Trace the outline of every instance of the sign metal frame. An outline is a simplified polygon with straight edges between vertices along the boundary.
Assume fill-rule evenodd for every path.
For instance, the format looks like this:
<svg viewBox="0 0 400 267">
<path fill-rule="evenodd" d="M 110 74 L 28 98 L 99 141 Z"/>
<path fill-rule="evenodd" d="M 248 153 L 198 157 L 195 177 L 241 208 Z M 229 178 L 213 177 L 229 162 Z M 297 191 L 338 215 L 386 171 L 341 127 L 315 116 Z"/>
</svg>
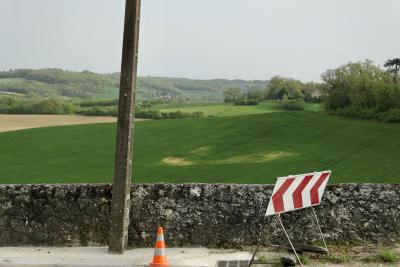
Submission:
<svg viewBox="0 0 400 267">
<path fill-rule="evenodd" d="M 302 267 L 304 266 L 301 261 L 292 242 L 288 233 L 282 221 L 281 216 L 282 213 L 290 212 L 304 209 L 308 208 L 312 208 L 313 215 L 319 230 L 320 235 L 328 254 L 329 254 L 329 250 L 326 243 L 317 215 L 315 211 L 314 207 L 320 205 L 326 185 L 329 179 L 332 172 L 329 170 L 327 171 L 310 173 L 306 174 L 295 175 L 291 175 L 284 177 L 278 177 L 272 194 L 265 214 L 265 218 L 269 216 L 274 216 L 278 219 L 279 223 L 283 230 L 287 239 L 288 239 L 290 245 L 299 263 Z M 320 186 L 324 185 L 323 186 L 323 191 L 321 192 L 319 200 L 317 204 L 313 204 L 305 206 L 299 208 L 295 208 L 288 210 L 279 211 L 279 212 L 274 211 L 274 213 L 268 213 L 268 209 L 270 209 L 273 201 L 274 193 L 276 193 L 277 189 L 278 182 L 285 179 L 289 179 L 293 178 L 294 179 L 303 176 L 303 178 L 309 176 L 321 173 L 321 178 L 323 174 L 327 174 L 324 180 Z M 279 196 L 282 198 L 286 191 L 290 186 L 293 181 L 287 186 L 286 190 Z M 281 184 L 278 186 L 280 187 L 283 185 Z"/>
</svg>

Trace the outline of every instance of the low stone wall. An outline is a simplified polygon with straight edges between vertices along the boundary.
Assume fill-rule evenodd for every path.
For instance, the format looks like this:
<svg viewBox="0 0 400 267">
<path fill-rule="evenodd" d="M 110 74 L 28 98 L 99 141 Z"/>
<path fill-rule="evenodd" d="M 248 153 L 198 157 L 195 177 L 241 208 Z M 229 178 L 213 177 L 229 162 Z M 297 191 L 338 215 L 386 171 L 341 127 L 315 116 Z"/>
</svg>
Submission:
<svg viewBox="0 0 400 267">
<path fill-rule="evenodd" d="M 257 244 L 262 232 L 263 242 L 277 244 L 287 242 L 275 217 L 269 217 L 265 220 L 264 215 L 273 187 L 269 185 L 193 184 L 134 184 L 131 193 L 132 207 L 130 217 L 129 242 L 131 246 L 153 246 L 157 225 L 165 226 L 167 246 L 238 247 Z M 31 245 L 56 246 L 107 245 L 108 236 L 111 198 L 111 185 L 85 185 L 0 185 L 0 246 L 27 246 Z M 316 208 L 323 230 L 329 243 L 387 243 L 400 241 L 400 185 L 367 184 L 328 185 L 320 207 Z M 294 240 L 308 243 L 320 240 L 310 208 L 281 215 L 283 220 Z"/>
</svg>

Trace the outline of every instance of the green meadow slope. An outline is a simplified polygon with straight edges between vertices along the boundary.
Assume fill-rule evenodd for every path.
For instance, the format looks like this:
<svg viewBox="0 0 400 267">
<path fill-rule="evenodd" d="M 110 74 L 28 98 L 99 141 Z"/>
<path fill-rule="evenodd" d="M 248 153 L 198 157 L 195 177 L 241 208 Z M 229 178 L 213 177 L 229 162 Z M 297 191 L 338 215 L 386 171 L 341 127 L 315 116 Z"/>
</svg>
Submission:
<svg viewBox="0 0 400 267">
<path fill-rule="evenodd" d="M 330 116 L 317 112 L 276 112 L 239 116 L 138 122 L 135 128 L 135 146 L 133 176 L 135 182 L 152 182 L 263 183 L 273 183 L 278 176 L 330 169 L 333 173 L 331 182 L 376 182 L 398 183 L 400 179 L 400 125 L 357 120 Z M 113 169 L 115 134 L 115 124 L 94 124 L 88 125 L 52 127 L 0 133 L 0 183 L 79 183 L 111 182 Z"/>
</svg>

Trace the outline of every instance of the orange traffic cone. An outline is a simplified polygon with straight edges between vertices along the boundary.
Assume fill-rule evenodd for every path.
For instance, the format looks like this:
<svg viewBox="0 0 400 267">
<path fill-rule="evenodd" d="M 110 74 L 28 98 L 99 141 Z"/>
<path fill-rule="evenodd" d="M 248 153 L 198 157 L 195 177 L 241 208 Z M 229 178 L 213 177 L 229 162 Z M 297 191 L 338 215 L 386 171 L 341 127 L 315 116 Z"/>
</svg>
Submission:
<svg viewBox="0 0 400 267">
<path fill-rule="evenodd" d="M 166 255 L 166 248 L 164 238 L 163 229 L 162 227 L 158 227 L 157 235 L 157 239 L 155 245 L 155 250 L 153 258 L 153 260 L 150 264 L 149 267 L 169 267 L 169 266 Z"/>
</svg>

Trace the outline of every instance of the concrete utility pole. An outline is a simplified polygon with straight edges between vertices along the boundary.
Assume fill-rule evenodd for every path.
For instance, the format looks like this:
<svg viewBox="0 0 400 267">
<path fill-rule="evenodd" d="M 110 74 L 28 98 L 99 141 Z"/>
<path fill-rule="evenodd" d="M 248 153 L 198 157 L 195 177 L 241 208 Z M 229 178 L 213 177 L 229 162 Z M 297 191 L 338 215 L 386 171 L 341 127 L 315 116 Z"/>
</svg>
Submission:
<svg viewBox="0 0 400 267">
<path fill-rule="evenodd" d="M 138 49 L 139 36 L 140 6 L 141 0 L 126 0 L 123 44 L 120 85 L 119 102 L 119 108 L 117 128 L 117 134 L 115 158 L 115 167 L 113 183 L 112 200 L 111 225 L 109 239 L 109 252 L 123 254 L 125 249 L 127 248 L 130 204 L 130 195 L 132 166 L 134 118 L 137 69 Z"/>
</svg>

